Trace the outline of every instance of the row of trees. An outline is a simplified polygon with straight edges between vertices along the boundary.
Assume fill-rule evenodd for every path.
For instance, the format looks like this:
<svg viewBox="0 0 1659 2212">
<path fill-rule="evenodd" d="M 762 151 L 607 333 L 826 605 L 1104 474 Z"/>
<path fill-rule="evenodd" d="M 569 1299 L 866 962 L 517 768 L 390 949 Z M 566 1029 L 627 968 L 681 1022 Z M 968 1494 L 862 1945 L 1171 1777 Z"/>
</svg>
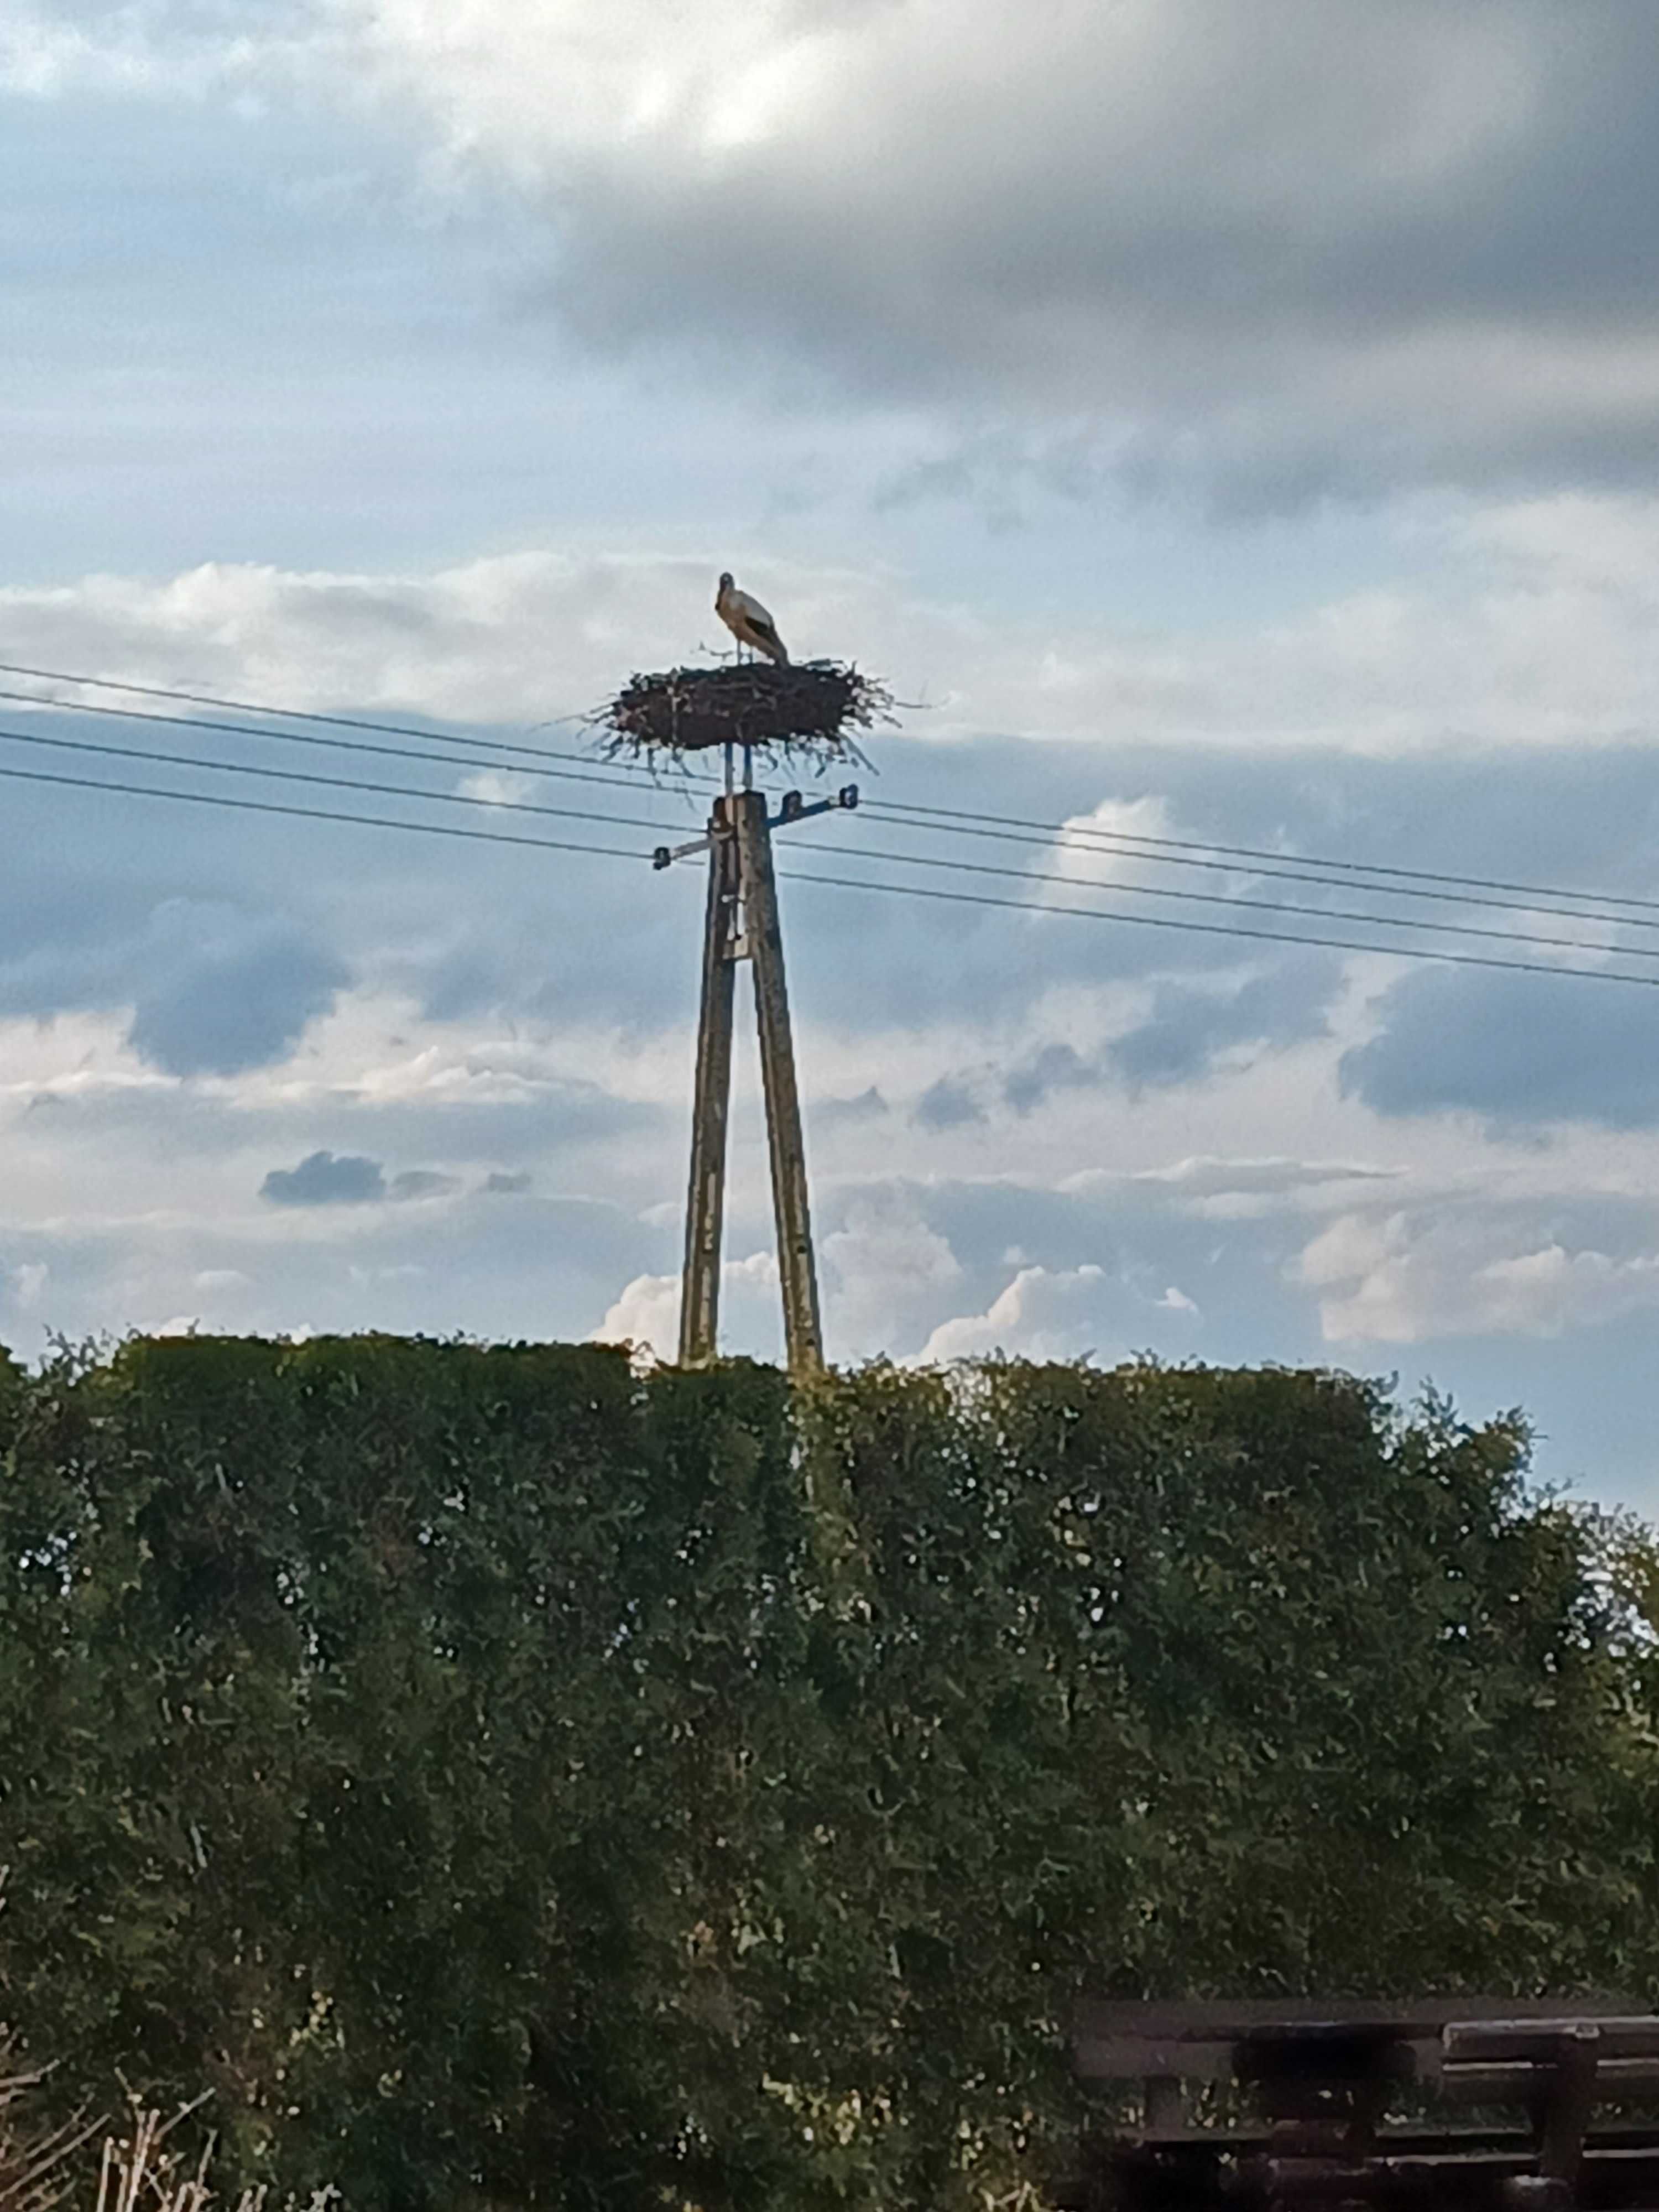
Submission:
<svg viewBox="0 0 1659 2212">
<path fill-rule="evenodd" d="M 299 2191 L 331 2182 L 353 2206 L 966 2206 L 1040 2178 L 1077 2123 L 1062 2033 L 1072 1995 L 1624 1988 L 1644 2001 L 1659 1983 L 1651 1549 L 1645 1534 L 1531 1493 L 1518 1421 L 1468 1430 L 1435 1403 L 1407 1419 L 1374 1387 L 1332 1373 L 989 1365 L 955 1377 L 872 1367 L 793 1399 L 770 1370 L 636 1375 L 621 1353 L 592 1346 L 480 1347 L 364 1338 L 323 1342 L 152 1340 L 0 1375 L 0 2011 L 80 2085 L 183 2100 L 210 2086 L 231 2169 Z"/>
</svg>

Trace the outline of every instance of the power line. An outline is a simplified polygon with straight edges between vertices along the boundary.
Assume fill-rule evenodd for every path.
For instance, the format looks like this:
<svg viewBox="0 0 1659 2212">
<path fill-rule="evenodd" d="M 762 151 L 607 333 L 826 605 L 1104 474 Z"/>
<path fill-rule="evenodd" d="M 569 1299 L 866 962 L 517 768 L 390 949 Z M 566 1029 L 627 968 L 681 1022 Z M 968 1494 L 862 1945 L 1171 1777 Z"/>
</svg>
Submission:
<svg viewBox="0 0 1659 2212">
<path fill-rule="evenodd" d="M 1253 872 L 1279 874 L 1291 880 L 1322 881 L 1282 865 L 1300 859 L 1311 868 L 1340 872 L 1344 877 L 1386 876 L 1399 882 L 1512 893 L 1529 901 L 1601 901 L 1659 915 L 1659 900 L 1604 890 L 1589 891 L 1326 856 L 1288 854 L 1276 850 L 1127 831 L 1109 831 L 1073 823 L 1057 823 L 894 799 L 869 802 L 872 812 L 916 818 L 903 826 L 955 825 L 950 833 L 1024 842 L 1015 831 L 1036 831 L 1042 842 L 1069 840 L 1115 852 L 1147 845 L 1168 854 L 1218 855 L 1267 864 Z M 223 708 L 230 712 L 415 738 L 425 744 L 451 744 L 534 761 L 573 763 L 595 776 L 590 756 L 499 739 L 473 738 L 369 718 L 248 702 L 216 695 L 0 661 L 0 673 Z M 619 759 L 606 764 L 623 775 L 653 774 L 647 765 Z M 1657 927 L 1629 915 L 1585 915 L 1627 927 Z M 74 702 L 30 700 L 28 704 L 76 711 Z M 1502 902 L 1454 896 L 1455 903 L 1498 905 Z M 295 733 L 239 730 L 238 735 L 288 737 Z M 1170 861 L 1169 865 L 1220 866 L 1214 860 Z M 1435 892 L 1401 890 L 1393 896 L 1444 896 Z M 1548 913 L 1548 905 L 1504 909 Z M 1136 855 L 1155 866 L 1158 855 L 1149 852 Z M 694 781 L 710 781 L 698 771 L 686 771 Z M 87 707 L 83 711 L 120 712 Z"/>
<path fill-rule="evenodd" d="M 607 811 L 553 806 L 520 800 L 493 800 L 462 793 L 438 792 L 367 779 L 343 777 L 82 739 L 55 738 L 0 727 L 0 741 L 86 754 L 335 789 L 568 820 L 588 821 L 665 833 L 668 825 Z M 1583 940 L 1340 908 L 1313 908 L 1294 903 L 1152 885 L 1117 884 L 1091 878 L 1080 879 L 1076 887 L 1112 896 L 1136 896 L 1354 922 L 1372 927 L 1462 936 L 1554 949 L 1586 951 L 1602 950 Z M 1050 884 L 1054 879 L 1044 872 L 859 847 L 823 848 L 810 839 L 801 841 L 813 849 L 836 849 L 854 858 Z M 1630 957 L 1659 959 L 1659 948 L 1618 947 Z"/>
<path fill-rule="evenodd" d="M 1059 828 L 1052 834 L 963 826 L 902 818 L 902 811 L 883 801 L 868 802 L 864 811 L 878 820 L 891 818 L 896 828 L 1131 860 L 1152 867 L 1182 867 L 1233 876 L 1246 874 L 1340 890 L 1359 888 L 1375 895 L 1601 923 L 1622 928 L 1659 930 L 1659 921 L 1638 914 L 1619 914 L 1595 908 L 1564 908 L 1537 900 L 1495 897 L 1474 890 L 1449 890 L 1389 883 L 1357 882 L 1353 874 L 1334 876 L 1320 871 L 1348 864 L 1319 862 L 1308 868 L 1255 865 L 1243 868 L 1237 860 L 1196 857 L 1198 850 L 1231 851 L 1224 846 L 1178 853 L 1145 852 L 1127 841 L 1139 833 Z M 1620 897 L 1616 893 L 1571 893 L 1574 898 Z M 1655 902 L 1632 900 L 1638 906 Z"/>
<path fill-rule="evenodd" d="M 242 723 L 197 715 L 165 714 L 142 708 L 43 698 L 33 694 L 0 688 L 0 698 L 35 709 L 139 722 L 165 728 L 199 729 L 245 738 L 253 742 L 271 742 L 360 753 L 415 763 L 428 763 L 470 769 L 493 766 L 507 774 L 530 774 L 605 788 L 636 791 L 639 784 L 597 767 L 572 768 L 553 765 L 538 755 L 533 771 L 514 762 L 478 763 L 466 754 L 416 750 L 370 740 L 275 728 L 259 729 Z M 894 825 L 947 836 L 976 837 L 1061 850 L 1118 852 L 1152 866 L 1194 868 L 1231 875 L 1239 872 L 1231 861 L 1195 857 L 1193 853 L 1139 853 L 1127 841 L 1139 833 L 1063 828 L 1057 836 L 925 821 L 898 820 Z M 1560 908 L 1524 901 L 1485 896 L 1474 892 L 1454 892 L 1380 884 L 1368 886 L 1376 894 L 1529 915 L 1553 915 L 1563 920 L 1597 921 L 1616 927 L 1659 929 L 1659 921 L 1594 909 Z M 1312 870 L 1273 866 L 1253 868 L 1251 873 L 1320 887 L 1341 888 L 1349 878 L 1332 877 Z M 866 805 L 878 820 L 909 811 L 877 800 Z M 532 811 L 561 811 L 503 799 L 476 802 Z M 1289 905 L 1267 908 L 1267 902 L 1233 898 L 1226 902 L 1290 912 L 1310 910 Z M 1340 909 L 1326 909 L 1344 919 L 1374 920 L 1398 927 L 1383 917 L 1350 915 Z M 981 872 L 1028 874 L 1032 872 L 998 870 L 987 866 Z M 216 768 L 224 763 L 191 759 L 189 764 Z M 447 741 L 434 732 L 428 742 L 439 745 Z M 365 783 L 359 787 L 369 790 L 393 788 Z M 1130 888 L 1095 884 L 1094 887 L 1115 890 Z M 1470 927 L 1463 933 L 1487 934 Z M 916 855 L 916 865 L 930 864 Z M 1195 896 L 1169 892 L 1168 896 Z"/>
<path fill-rule="evenodd" d="M 229 697 L 0 661 L 0 672 L 101 690 L 222 708 L 229 712 L 277 719 L 306 720 L 327 726 L 400 736 L 491 751 L 512 753 L 530 758 L 585 762 L 590 757 L 504 740 L 478 739 L 377 720 L 242 701 Z M 653 772 L 648 766 L 617 760 L 616 767 L 648 775 Z M 41 704 L 74 703 L 37 702 Z"/>
<path fill-rule="evenodd" d="M 507 811 L 566 819 L 597 822 L 667 834 L 671 825 L 604 811 L 551 806 L 523 801 L 498 801 L 462 793 L 434 791 L 368 780 L 342 777 L 81 739 L 55 738 L 0 727 L 0 741 L 70 751 L 290 782 L 502 811 Z"/>
<path fill-rule="evenodd" d="M 202 716 L 165 714 L 138 708 L 40 697 L 19 691 L 0 688 L 0 699 L 38 709 L 74 715 L 91 715 L 169 728 L 194 729 L 227 733 L 259 743 L 270 742 L 372 755 L 408 762 L 456 766 L 477 773 L 494 769 L 501 773 L 581 782 L 638 793 L 639 784 L 595 765 L 584 769 L 540 765 L 532 769 L 515 761 L 477 759 L 466 754 L 416 751 L 407 746 L 276 728 L 264 728 Z M 557 756 L 581 760 L 586 756 Z M 433 743 L 448 742 L 434 736 Z"/>
<path fill-rule="evenodd" d="M 881 811 L 937 817 L 963 823 L 1000 824 L 1000 829 L 964 829 L 960 834 L 982 836 L 1004 835 L 1015 829 L 1041 831 L 1045 842 L 1061 837 L 1132 840 L 1164 848 L 1273 862 L 1302 859 L 1310 866 L 1353 874 L 1380 874 L 1422 883 L 1469 886 L 1484 890 L 1508 891 L 1548 900 L 1600 899 L 1659 914 L 1659 901 L 1604 890 L 1583 891 L 1441 872 L 1310 855 L 1300 855 L 1209 842 L 1167 838 L 1146 833 L 1097 830 L 1076 823 L 1055 823 L 898 801 L 876 801 Z"/>
<path fill-rule="evenodd" d="M 1612 969 L 1571 969 L 1551 963 L 1508 960 L 1492 956 L 1385 945 L 1270 930 L 1243 925 L 1231 926 L 1136 914 L 1108 914 L 1098 909 L 1068 907 L 921 886 L 877 882 L 780 869 L 779 878 L 841 889 L 890 893 L 945 902 L 1012 911 L 1052 914 L 1112 924 L 1121 923 L 1224 937 L 1312 945 L 1374 954 L 1397 959 L 1419 959 L 1443 964 L 1508 970 L 1570 980 L 1618 982 L 1659 989 L 1659 976 L 1632 975 Z"/>
<path fill-rule="evenodd" d="M 126 795 L 149 797 L 256 813 L 392 830 L 477 842 L 647 861 L 653 857 L 647 850 L 597 846 L 588 842 L 555 840 L 467 828 L 449 823 L 435 823 L 366 815 L 164 787 L 74 776 L 63 773 L 0 766 L 0 778 Z"/>
<path fill-rule="evenodd" d="M 1154 885 L 1110 883 L 1094 878 L 1079 878 L 1073 887 L 1113 896 L 1151 897 L 1272 913 L 1307 915 L 1387 928 L 1404 929 L 1589 952 L 1615 951 L 1622 956 L 1659 961 L 1659 946 L 1603 947 L 1583 940 L 1521 931 L 1488 928 L 1477 924 L 1434 921 L 1413 915 L 1391 915 Z M 797 841 L 814 849 L 835 850 L 856 858 L 1055 885 L 1055 878 L 1048 872 L 939 857 L 840 845 L 831 847 L 810 837 Z M 1574 915 L 1563 918 L 1591 920 L 1596 917 Z"/>
<path fill-rule="evenodd" d="M 172 728 L 204 729 L 246 738 L 474 769 L 480 765 L 465 754 L 413 750 L 408 746 L 280 729 L 260 729 L 204 716 L 165 714 L 138 708 L 45 699 L 0 688 L 0 697 L 26 706 L 70 714 L 82 714 Z M 1065 851 L 1119 853 L 1152 866 L 1196 868 L 1231 875 L 1239 872 L 1231 861 L 1195 857 L 1194 853 L 1140 853 L 1127 842 L 1139 833 L 1061 829 L 1057 836 L 898 819 L 894 826 L 951 836 L 979 837 Z M 1325 912 L 1338 919 L 1373 923 L 1384 927 L 1417 927 L 1437 934 L 1455 933 L 1573 949 L 1576 942 L 1530 933 L 1485 931 L 1474 925 L 1445 924 L 1247 898 L 1104 883 L 1096 878 L 1082 878 L 1082 886 L 1120 896 L 1150 896 L 1285 913 Z M 1565 908 L 1463 892 L 1379 884 L 1367 886 L 1376 895 L 1415 899 L 1632 928 L 1659 929 L 1659 921 L 1596 909 Z M 290 779 L 405 796 L 428 795 L 441 800 L 576 818 L 618 819 L 520 801 L 471 799 L 450 793 L 422 794 L 395 786 L 318 776 Z M 506 762 L 494 764 L 507 774 L 528 773 L 611 789 L 635 791 L 638 784 L 596 769 L 576 769 L 540 763 L 533 772 Z M 857 856 L 1042 881 L 1049 878 L 1036 872 L 865 850 Z M 136 748 L 100 748 L 84 742 L 74 749 L 124 753 L 137 758 L 173 759 L 199 768 L 272 776 L 281 774 L 191 756 L 152 755 Z M 1274 866 L 1253 868 L 1251 872 L 1275 879 L 1340 889 L 1349 880 L 1308 870 Z M 906 811 L 876 801 L 868 809 L 878 820 Z M 1633 957 L 1656 957 L 1648 948 L 1629 947 Z M 1 731 L 21 742 L 53 743 Z M 628 825 L 655 829 L 666 825 L 630 822 Z"/>
<path fill-rule="evenodd" d="M 1532 974 L 1577 981 L 1605 981 L 1659 988 L 1659 977 L 1609 969 L 1582 969 L 1435 949 L 1382 945 L 1344 939 L 1138 914 L 1114 914 L 1091 908 L 791 870 L 779 872 L 788 878 L 824 887 L 905 896 L 1004 911 L 1040 913 L 1106 923 L 1167 929 L 1218 937 L 1310 945 L 1441 964 Z M 653 856 L 644 850 L 467 828 L 457 824 L 426 823 L 132 782 L 81 777 L 58 772 L 0 766 L 0 779 L 174 801 L 233 811 L 644 862 Z"/>
<path fill-rule="evenodd" d="M 1287 854 L 1267 849 L 1052 823 L 896 800 L 875 802 L 872 812 L 894 817 L 897 826 L 1012 842 L 1035 842 L 1019 832 L 1036 832 L 1036 841 L 1076 851 L 1098 851 L 1140 860 L 1149 866 L 1194 866 L 1233 873 L 1217 855 L 1258 863 L 1250 872 L 1329 888 L 1340 886 L 1316 870 L 1339 870 L 1346 879 L 1386 876 L 1393 881 L 1365 884 L 1374 894 L 1480 905 L 1620 927 L 1659 927 L 1633 914 L 1586 911 L 1583 902 L 1598 897 L 1614 905 L 1659 913 L 1659 901 L 1608 892 L 1589 892 L 1383 864 Z M 470 738 L 368 718 L 279 707 L 174 688 L 149 685 L 0 661 L 0 671 L 32 678 L 226 709 L 235 714 L 305 721 L 327 728 L 366 731 L 416 739 L 422 746 L 459 745 L 471 754 L 512 755 L 537 763 L 536 772 L 625 789 L 639 787 L 592 767 L 588 757 L 499 740 Z M 361 780 L 301 774 L 188 756 L 161 754 L 130 747 L 99 746 L 89 741 L 53 740 L 29 732 L 0 732 L 2 738 L 221 772 L 256 775 L 270 779 L 566 818 L 657 830 L 664 826 L 592 811 L 547 807 L 524 801 L 495 801 Z M 1077 887 L 1115 896 L 1139 896 L 1314 917 L 1322 914 L 1372 927 L 1402 928 L 1581 951 L 1603 949 L 1534 933 L 1489 930 L 1468 924 L 1447 924 L 1343 909 L 1323 909 L 1239 896 L 1182 891 L 1151 885 L 1112 884 L 1090 878 Z M 252 739 L 333 744 L 434 764 L 473 767 L 477 763 L 466 756 L 368 745 L 357 740 L 314 738 L 298 732 L 253 728 L 196 717 L 153 714 L 145 712 L 1 692 L 0 696 L 36 708 L 98 714 L 173 726 L 210 727 Z M 1039 872 L 866 849 L 853 857 L 888 860 L 906 866 L 925 866 L 1039 882 L 1050 880 Z M 1514 892 L 1527 901 L 1565 899 L 1581 902 L 1567 908 L 1467 896 L 1466 890 Z M 1387 951 L 1387 947 L 1353 945 L 1342 940 L 1285 938 L 1285 941 L 1325 942 L 1334 949 Z M 1039 902 L 981 902 L 1056 912 L 1085 911 Z M 1152 917 L 1109 915 L 1089 909 L 1096 919 L 1151 921 Z M 1655 957 L 1647 947 L 1616 947 L 1629 957 Z M 580 763 L 580 773 L 548 765 L 555 762 Z M 504 833 L 493 833 L 498 842 L 555 843 L 545 840 L 508 840 Z M 1285 867 L 1285 860 L 1308 858 L 1308 868 Z M 1237 927 L 1231 933 L 1240 936 L 1267 934 Z M 374 826 L 438 827 L 376 821 Z M 915 896 L 945 896 L 916 885 Z M 205 803 L 210 794 L 156 793 L 191 797 Z M 1455 886 L 1452 890 L 1410 888 L 1418 885 Z M 1197 928 L 1204 926 L 1170 921 L 1163 926 Z M 611 766 L 632 772 L 635 764 L 618 762 Z M 1423 951 L 1417 957 L 1451 957 Z M 371 817 L 342 817 L 369 823 Z M 319 809 L 304 811 L 331 819 Z"/>
<path fill-rule="evenodd" d="M 0 730 L 0 738 L 54 747 L 335 787 L 574 819 L 605 820 L 665 832 L 668 825 L 582 810 L 547 806 L 532 802 L 427 791 L 364 780 L 298 774 L 189 755 L 161 753 L 129 746 L 104 746 L 88 740 L 52 739 L 32 733 Z M 465 755 L 421 752 L 370 741 L 281 730 L 262 731 L 216 719 L 34 698 L 30 695 L 0 689 L 0 698 L 71 714 L 85 714 L 166 727 L 218 731 L 258 741 L 270 740 L 473 769 L 478 765 Z M 1115 896 L 1152 896 L 1287 914 L 1328 914 L 1334 919 L 1562 948 L 1578 949 L 1581 942 L 1533 933 L 1485 930 L 1475 925 L 1443 923 L 1229 895 L 1195 893 L 1151 885 L 1117 884 L 1083 877 L 1078 886 Z M 1424 898 L 1626 927 L 1659 927 L 1659 924 L 1607 912 L 1555 908 L 1517 902 L 1379 884 L 1368 887 L 1376 895 Z M 1051 881 L 1044 872 L 854 848 L 853 856 L 1040 882 Z M 982 830 L 975 831 L 943 828 L 943 834 L 1002 837 L 1003 841 L 1085 853 L 1117 848 Z M 631 792 L 639 786 L 599 772 L 542 767 L 536 774 Z M 1229 863 L 1177 855 L 1127 854 L 1150 866 L 1197 866 L 1231 875 L 1238 872 Z M 1273 878 L 1337 889 L 1345 882 L 1309 871 L 1273 868 L 1258 872 Z M 1632 957 L 1658 957 L 1649 947 L 1628 947 Z M 940 830 L 940 824 L 901 823 L 895 827 Z M 503 763 L 504 773 L 527 772 Z"/>
</svg>

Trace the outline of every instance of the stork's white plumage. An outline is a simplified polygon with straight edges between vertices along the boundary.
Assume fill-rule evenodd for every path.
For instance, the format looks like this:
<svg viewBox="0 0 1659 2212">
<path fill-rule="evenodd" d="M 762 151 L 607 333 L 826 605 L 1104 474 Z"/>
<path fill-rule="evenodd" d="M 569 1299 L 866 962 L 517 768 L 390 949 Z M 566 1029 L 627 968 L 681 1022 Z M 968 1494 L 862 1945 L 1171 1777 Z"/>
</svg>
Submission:
<svg viewBox="0 0 1659 2212">
<path fill-rule="evenodd" d="M 736 587 L 731 573 L 720 574 L 714 604 L 716 612 L 740 643 L 750 646 L 780 665 L 787 665 L 789 659 L 770 614 L 754 596 Z"/>
</svg>

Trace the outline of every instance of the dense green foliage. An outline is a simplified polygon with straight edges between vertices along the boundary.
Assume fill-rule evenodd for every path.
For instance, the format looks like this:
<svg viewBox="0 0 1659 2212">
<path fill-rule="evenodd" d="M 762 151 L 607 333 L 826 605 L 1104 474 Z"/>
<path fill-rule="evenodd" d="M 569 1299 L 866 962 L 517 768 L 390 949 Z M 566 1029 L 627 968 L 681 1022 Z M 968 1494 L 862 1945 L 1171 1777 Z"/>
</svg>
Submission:
<svg viewBox="0 0 1659 2212">
<path fill-rule="evenodd" d="M 1526 1436 L 1513 1421 L 1468 1431 L 1434 1405 L 1408 1422 L 1370 1387 L 1331 1374 L 990 1366 L 964 1378 L 872 1369 L 791 1398 L 770 1370 L 636 1376 L 622 1354 L 593 1346 L 478 1348 L 369 1338 L 303 1345 L 183 1339 L 0 1375 L 0 2010 L 88 2083 L 125 2079 L 162 2099 L 212 2086 L 232 2160 L 296 2187 L 335 2181 L 353 2206 L 925 2207 L 976 2203 L 1036 2172 L 1073 2120 L 1060 2029 L 1071 1994 L 1620 1986 L 1647 1997 L 1659 1972 L 1650 1666 L 1640 1618 L 1651 1553 L 1525 1489 Z"/>
</svg>

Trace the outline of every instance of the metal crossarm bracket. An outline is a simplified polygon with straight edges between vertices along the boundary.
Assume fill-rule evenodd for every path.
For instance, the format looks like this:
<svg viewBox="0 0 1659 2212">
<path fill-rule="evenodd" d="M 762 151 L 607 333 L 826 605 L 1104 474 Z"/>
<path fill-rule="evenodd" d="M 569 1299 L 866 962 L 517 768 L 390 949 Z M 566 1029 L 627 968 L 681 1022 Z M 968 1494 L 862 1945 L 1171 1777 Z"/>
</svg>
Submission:
<svg viewBox="0 0 1659 2212">
<path fill-rule="evenodd" d="M 852 811 L 858 806 L 860 796 L 858 785 L 849 784 L 830 797 L 807 804 L 798 790 L 785 793 L 778 813 L 768 818 L 768 830 L 797 823 L 832 811 Z M 653 868 L 660 872 L 677 861 L 709 850 L 712 835 L 730 835 L 722 830 L 672 847 L 662 845 L 653 849 Z"/>
<path fill-rule="evenodd" d="M 661 846 L 653 848 L 652 858 L 653 870 L 665 870 L 675 861 L 707 851 L 710 848 L 711 837 L 707 835 L 673 847 Z"/>
<path fill-rule="evenodd" d="M 805 802 L 799 791 L 790 791 L 784 795 L 779 812 L 769 820 L 769 829 L 781 827 L 832 811 L 855 809 L 859 802 L 859 787 L 853 784 L 845 787 L 834 795 L 809 804 Z"/>
</svg>

